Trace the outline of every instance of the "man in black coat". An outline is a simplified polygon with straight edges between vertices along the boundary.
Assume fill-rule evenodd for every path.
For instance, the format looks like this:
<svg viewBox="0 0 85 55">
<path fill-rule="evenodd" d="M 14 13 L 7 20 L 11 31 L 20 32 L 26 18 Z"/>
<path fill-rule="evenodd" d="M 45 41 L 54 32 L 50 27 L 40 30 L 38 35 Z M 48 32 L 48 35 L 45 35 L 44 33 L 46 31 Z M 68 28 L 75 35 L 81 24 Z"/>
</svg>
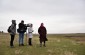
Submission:
<svg viewBox="0 0 85 55">
<path fill-rule="evenodd" d="M 20 24 L 19 22 L 19 26 L 18 24 L 19 28 L 18 30 L 19 34 L 19 46 L 24 46 L 24 40 L 23 42 L 24 36 L 25 31 L 26 32 L 27 27 L 25 25 L 23 19 Z"/>
</svg>

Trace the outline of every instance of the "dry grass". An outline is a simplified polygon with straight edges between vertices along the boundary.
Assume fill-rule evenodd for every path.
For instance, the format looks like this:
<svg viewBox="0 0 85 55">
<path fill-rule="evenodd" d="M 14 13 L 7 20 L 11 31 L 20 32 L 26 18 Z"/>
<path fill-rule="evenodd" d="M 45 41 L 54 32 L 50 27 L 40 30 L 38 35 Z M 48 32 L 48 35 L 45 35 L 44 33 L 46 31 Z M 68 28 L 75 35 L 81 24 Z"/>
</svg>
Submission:
<svg viewBox="0 0 85 55">
<path fill-rule="evenodd" d="M 46 43 L 46 47 L 39 47 L 39 40 L 38 35 L 34 35 L 33 40 L 33 46 L 28 46 L 27 43 L 26 35 L 24 39 L 25 46 L 19 47 L 18 44 L 18 35 L 16 35 L 14 42 L 15 48 L 10 48 L 9 44 L 10 40 L 10 35 L 8 34 L 0 34 L 0 55 L 85 55 L 85 43 L 83 43 L 83 44 L 79 41 L 76 40 L 81 40 L 82 42 L 82 39 L 85 40 L 83 39 L 84 37 L 79 38 L 81 37 L 76 38 L 78 37 L 74 38 L 76 37 L 72 38 L 74 37 L 70 38 L 64 37 L 66 35 L 56 35 L 58 34 L 54 35 L 48 35 L 48 41 Z M 78 43 L 79 42 L 81 43 Z"/>
</svg>

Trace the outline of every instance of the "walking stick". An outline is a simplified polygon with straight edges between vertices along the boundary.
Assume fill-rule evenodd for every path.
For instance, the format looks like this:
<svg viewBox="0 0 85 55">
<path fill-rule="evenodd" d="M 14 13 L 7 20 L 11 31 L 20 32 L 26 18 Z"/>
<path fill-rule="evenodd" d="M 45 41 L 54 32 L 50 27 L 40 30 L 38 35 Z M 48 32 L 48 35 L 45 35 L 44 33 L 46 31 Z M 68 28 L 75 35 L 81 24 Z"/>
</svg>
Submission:
<svg viewBox="0 0 85 55">
<path fill-rule="evenodd" d="M 28 45 L 28 41 L 27 34 L 27 30 L 26 32 L 26 45 Z"/>
</svg>

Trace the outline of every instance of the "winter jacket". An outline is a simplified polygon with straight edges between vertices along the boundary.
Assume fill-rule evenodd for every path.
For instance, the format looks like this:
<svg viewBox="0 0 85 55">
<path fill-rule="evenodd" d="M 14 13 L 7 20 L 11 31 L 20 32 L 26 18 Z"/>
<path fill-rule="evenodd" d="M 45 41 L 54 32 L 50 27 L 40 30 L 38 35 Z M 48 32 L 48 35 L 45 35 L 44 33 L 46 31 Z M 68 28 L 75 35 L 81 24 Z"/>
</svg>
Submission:
<svg viewBox="0 0 85 55">
<path fill-rule="evenodd" d="M 26 28 L 25 24 L 19 23 L 19 28 L 18 32 L 21 33 L 22 33 L 26 32 L 27 26 Z"/>
<path fill-rule="evenodd" d="M 29 27 L 28 30 L 28 37 L 31 38 L 33 37 L 33 33 L 31 32 L 33 32 L 33 28 Z"/>
<path fill-rule="evenodd" d="M 16 24 L 11 24 L 10 30 L 11 30 L 10 34 L 13 35 L 17 34 L 16 33 Z"/>
<path fill-rule="evenodd" d="M 47 31 L 45 27 L 39 27 L 38 32 L 40 36 L 39 35 L 40 41 L 46 41 L 46 37 Z"/>
</svg>

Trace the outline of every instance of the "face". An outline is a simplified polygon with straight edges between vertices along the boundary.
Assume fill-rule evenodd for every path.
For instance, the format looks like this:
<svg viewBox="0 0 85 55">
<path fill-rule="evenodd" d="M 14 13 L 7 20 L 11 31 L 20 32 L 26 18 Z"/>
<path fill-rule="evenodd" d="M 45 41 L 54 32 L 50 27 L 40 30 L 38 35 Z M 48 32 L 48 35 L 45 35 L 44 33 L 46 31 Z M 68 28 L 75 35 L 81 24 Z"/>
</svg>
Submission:
<svg viewBox="0 0 85 55">
<path fill-rule="evenodd" d="M 41 27 L 42 26 L 45 24 L 41 23 Z"/>
<path fill-rule="evenodd" d="M 31 26 L 32 27 L 33 27 L 32 23 Z"/>
</svg>

